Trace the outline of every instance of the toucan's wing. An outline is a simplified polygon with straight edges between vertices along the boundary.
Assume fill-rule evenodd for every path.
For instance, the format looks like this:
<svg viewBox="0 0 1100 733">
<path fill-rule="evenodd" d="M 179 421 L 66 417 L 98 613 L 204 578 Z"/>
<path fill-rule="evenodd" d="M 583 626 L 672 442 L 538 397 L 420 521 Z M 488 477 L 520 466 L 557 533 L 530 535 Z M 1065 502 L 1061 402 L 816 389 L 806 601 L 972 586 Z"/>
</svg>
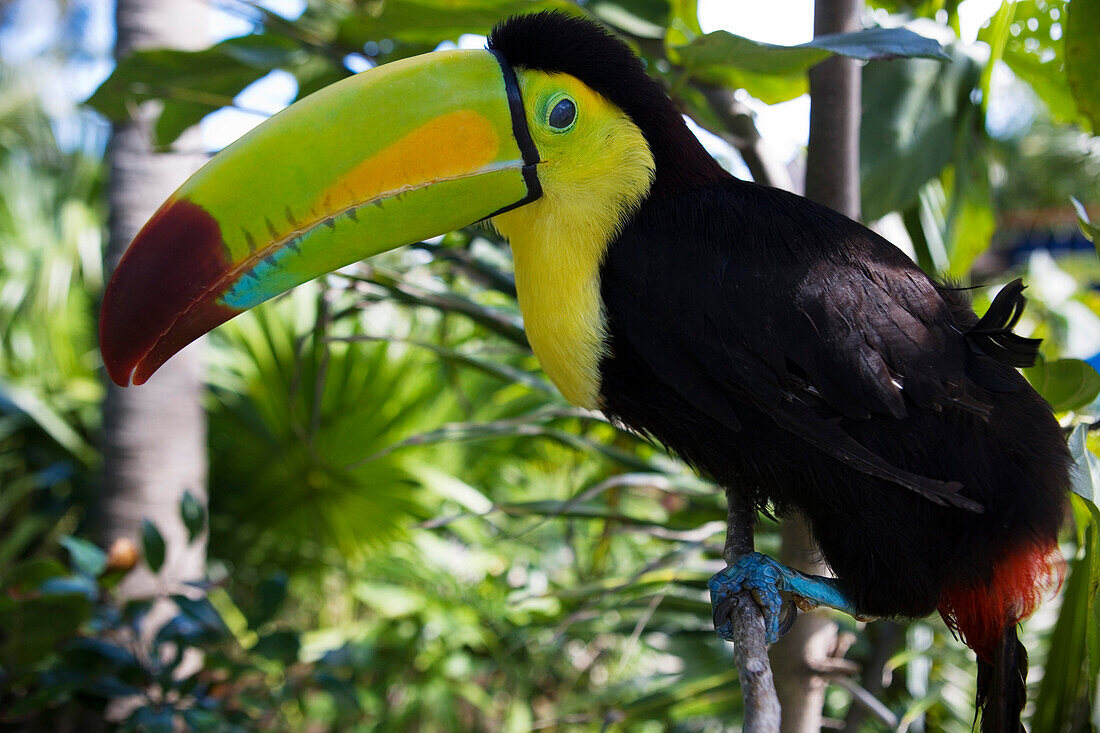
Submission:
<svg viewBox="0 0 1100 733">
<path fill-rule="evenodd" d="M 748 401 L 772 417 L 779 426 L 855 469 L 914 490 L 936 502 L 979 509 L 975 503 L 957 494 L 961 485 L 916 475 L 891 464 L 844 432 L 842 419 L 863 420 L 875 415 L 903 420 L 910 409 L 964 409 L 982 413 L 981 390 L 966 376 L 969 345 L 933 284 L 896 248 L 849 219 L 778 191 L 736 182 L 728 188 L 711 189 L 677 205 L 650 203 L 612 247 L 605 262 L 602 293 L 615 329 L 662 380 L 696 408 L 733 429 L 739 429 L 738 408 Z"/>
</svg>

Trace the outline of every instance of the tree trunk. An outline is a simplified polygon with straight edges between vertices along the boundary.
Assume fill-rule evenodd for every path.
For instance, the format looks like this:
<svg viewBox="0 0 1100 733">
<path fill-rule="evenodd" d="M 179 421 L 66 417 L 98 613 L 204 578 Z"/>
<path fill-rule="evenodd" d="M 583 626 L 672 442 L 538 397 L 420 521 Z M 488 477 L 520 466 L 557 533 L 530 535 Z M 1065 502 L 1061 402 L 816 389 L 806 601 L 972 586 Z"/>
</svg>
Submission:
<svg viewBox="0 0 1100 733">
<path fill-rule="evenodd" d="M 811 107 L 805 194 L 808 198 L 828 206 L 856 220 L 860 219 L 859 124 L 861 112 L 860 66 L 856 60 L 833 57 L 810 70 Z M 837 627 L 823 611 L 801 615 L 789 634 L 772 649 L 772 663 L 782 710 L 782 733 L 816 733 L 821 731 L 826 681 L 815 672 L 834 652 L 837 642 Z M 784 524 L 781 562 L 800 570 L 819 575 L 827 571 L 803 521 L 793 520 Z M 814 36 L 859 30 L 862 0 L 815 0 Z"/>
<path fill-rule="evenodd" d="M 205 414 L 202 406 L 203 380 L 200 349 L 189 348 L 169 361 L 144 387 L 123 389 L 109 383 L 103 408 L 104 491 L 97 518 L 100 537 L 107 545 L 121 538 L 141 546 L 142 519 L 152 520 L 166 542 L 166 562 L 155 576 L 143 562 L 126 577 L 119 590 L 124 597 L 149 596 L 184 590 L 183 581 L 201 579 L 205 566 L 205 535 L 190 544 L 179 511 L 181 497 L 188 491 L 205 505 L 207 471 Z M 152 143 L 153 102 L 133 108 L 130 122 L 115 124 L 107 155 L 109 166 L 110 237 L 105 259 L 108 271 L 112 271 L 138 230 L 172 192 L 204 162 L 197 128 L 184 135 L 176 147 L 190 152 L 155 152 Z M 192 49 L 208 45 L 208 12 L 205 4 L 191 0 L 117 0 L 117 59 L 137 49 L 164 47 Z"/>
</svg>

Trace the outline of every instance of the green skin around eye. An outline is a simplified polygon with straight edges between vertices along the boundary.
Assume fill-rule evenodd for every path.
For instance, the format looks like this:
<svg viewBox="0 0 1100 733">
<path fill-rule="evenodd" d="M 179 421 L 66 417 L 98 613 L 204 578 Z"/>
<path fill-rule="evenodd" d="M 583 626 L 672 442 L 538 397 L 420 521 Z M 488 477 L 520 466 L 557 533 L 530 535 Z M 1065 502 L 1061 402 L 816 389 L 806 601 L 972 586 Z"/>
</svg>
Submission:
<svg viewBox="0 0 1100 733">
<path fill-rule="evenodd" d="M 578 112 L 576 101 L 571 97 L 563 93 L 552 95 L 543 105 L 543 118 L 548 129 L 553 132 L 558 133 L 566 132 L 573 128 L 577 120 Z M 572 106 L 572 116 L 566 125 L 558 126 L 552 123 L 559 104 L 564 101 L 569 102 Z"/>
</svg>

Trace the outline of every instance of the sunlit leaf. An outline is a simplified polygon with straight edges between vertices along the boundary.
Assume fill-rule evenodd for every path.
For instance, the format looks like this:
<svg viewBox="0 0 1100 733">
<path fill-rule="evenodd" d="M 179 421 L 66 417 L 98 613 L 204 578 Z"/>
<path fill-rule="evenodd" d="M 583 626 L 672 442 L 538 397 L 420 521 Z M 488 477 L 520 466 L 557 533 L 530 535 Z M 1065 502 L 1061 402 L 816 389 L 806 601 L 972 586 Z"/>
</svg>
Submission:
<svg viewBox="0 0 1100 733">
<path fill-rule="evenodd" d="M 1076 198 L 1072 196 L 1071 201 L 1077 216 L 1078 226 L 1084 236 L 1093 243 L 1100 254 L 1100 227 L 1091 221 L 1086 207 Z"/>
<path fill-rule="evenodd" d="M 1088 405 L 1100 394 L 1100 376 L 1093 367 L 1086 362 L 1076 359 L 1061 359 L 1051 362 L 1043 362 L 1024 370 L 1025 375 L 1031 383 L 1056 412 L 1062 412 L 1079 409 Z"/>
</svg>

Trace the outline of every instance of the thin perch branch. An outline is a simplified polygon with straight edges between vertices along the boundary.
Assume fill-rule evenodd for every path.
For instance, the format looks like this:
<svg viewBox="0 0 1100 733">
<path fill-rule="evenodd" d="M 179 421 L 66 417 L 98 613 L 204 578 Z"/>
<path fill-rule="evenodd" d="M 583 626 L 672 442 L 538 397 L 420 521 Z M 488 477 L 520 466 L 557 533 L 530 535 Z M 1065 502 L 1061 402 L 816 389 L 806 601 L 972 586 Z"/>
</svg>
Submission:
<svg viewBox="0 0 1100 733">
<path fill-rule="evenodd" d="M 781 710 L 776 692 L 765 640 L 765 625 L 761 611 L 749 592 L 744 591 L 735 595 L 730 605 L 729 613 L 736 636 L 734 643 L 734 658 L 738 669 L 744 700 L 745 716 L 744 733 L 779 733 Z M 727 488 L 727 533 L 723 555 L 727 565 L 733 565 L 738 558 L 753 551 L 753 531 L 755 520 L 755 507 L 737 494 L 734 490 Z"/>
</svg>

